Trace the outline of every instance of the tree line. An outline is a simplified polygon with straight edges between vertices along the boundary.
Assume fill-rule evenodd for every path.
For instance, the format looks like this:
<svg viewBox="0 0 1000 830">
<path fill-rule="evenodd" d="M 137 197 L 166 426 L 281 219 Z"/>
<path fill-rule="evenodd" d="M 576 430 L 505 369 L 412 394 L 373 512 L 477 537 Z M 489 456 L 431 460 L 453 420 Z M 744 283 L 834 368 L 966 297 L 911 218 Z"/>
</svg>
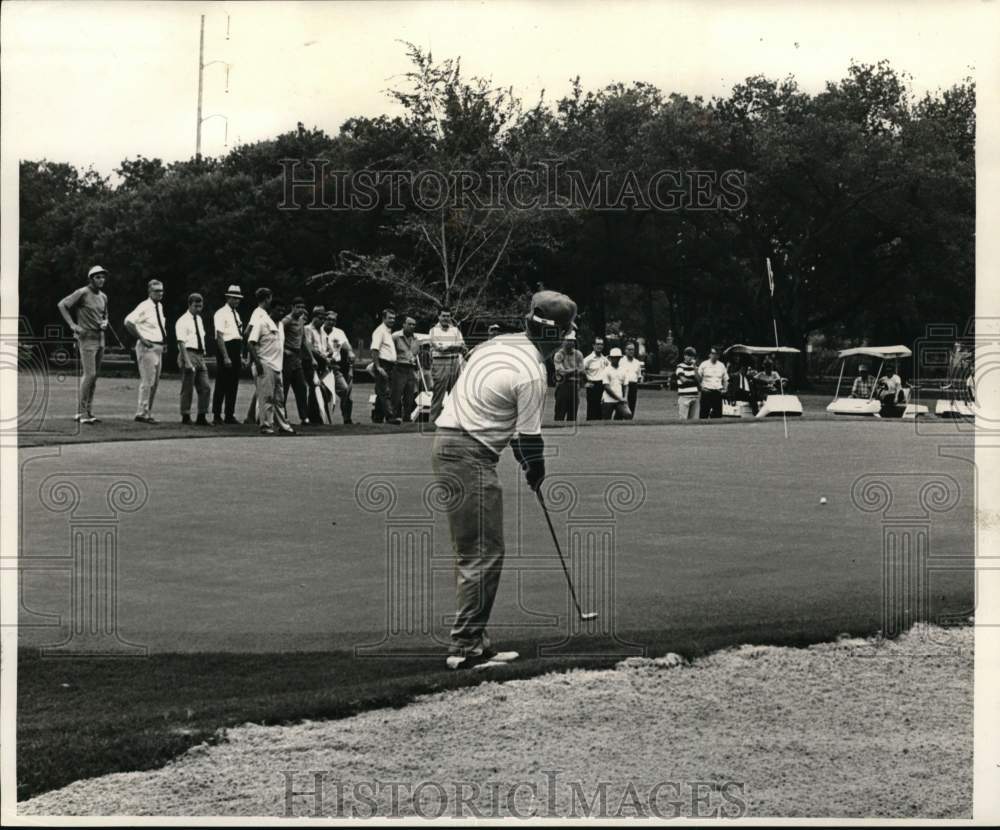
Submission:
<svg viewBox="0 0 1000 830">
<path fill-rule="evenodd" d="M 578 77 L 560 99 L 527 104 L 490 80 L 463 76 L 460 60 L 443 60 L 408 44 L 411 69 L 388 93 L 400 115 L 349 118 L 335 136 L 303 124 L 273 139 L 237 146 L 223 156 L 168 163 L 140 156 L 122 161 L 114 179 L 58 161 L 20 162 L 20 310 L 35 333 L 56 321 L 55 306 L 97 262 L 111 271 L 112 323 L 143 297 L 148 279 L 163 280 L 170 316 L 183 312 L 188 291 L 201 291 L 211 307 L 231 282 L 248 293 L 265 284 L 286 300 L 298 294 L 336 309 L 353 339 L 367 336 L 387 304 L 428 323 L 438 305 L 450 305 L 462 321 L 512 317 L 539 285 L 565 291 L 578 300 L 583 337 L 611 329 L 646 338 L 654 365 L 669 331 L 676 345 L 773 341 L 772 312 L 783 343 L 801 347 L 812 337 L 830 344 L 911 343 L 932 323 L 964 325 L 974 312 L 975 88 L 971 78 L 918 98 L 905 75 L 887 64 L 850 64 L 845 77 L 810 95 L 791 78 L 749 77 L 724 98 L 689 97 L 637 81 L 585 92 Z M 362 207 L 308 206 L 308 187 L 288 190 L 291 169 L 342 197 L 349 182 L 368 199 Z M 774 268 L 772 300 L 764 260 Z"/>
</svg>

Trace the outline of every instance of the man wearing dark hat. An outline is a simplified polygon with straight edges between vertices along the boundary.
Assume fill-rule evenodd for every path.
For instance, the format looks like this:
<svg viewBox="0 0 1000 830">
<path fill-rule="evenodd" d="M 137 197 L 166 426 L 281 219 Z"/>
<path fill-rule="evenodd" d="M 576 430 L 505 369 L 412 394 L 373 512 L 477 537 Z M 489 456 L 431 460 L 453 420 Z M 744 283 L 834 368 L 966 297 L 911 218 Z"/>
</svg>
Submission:
<svg viewBox="0 0 1000 830">
<path fill-rule="evenodd" d="M 103 290 L 107 273 L 101 265 L 95 265 L 88 271 L 88 284 L 62 299 L 58 304 L 59 311 L 72 330 L 77 343 L 82 374 L 76 420 L 83 424 L 92 424 L 100 421 L 92 414 L 92 401 L 103 358 L 105 343 L 104 332 L 108 324 L 108 299 Z M 74 307 L 78 312 L 75 322 L 70 313 Z"/>
<path fill-rule="evenodd" d="M 452 669 L 490 666 L 516 659 L 517 652 L 497 652 L 492 648 L 486 629 L 498 588 L 504 557 L 502 490 L 496 468 L 502 451 L 509 443 L 531 489 L 537 491 L 545 477 L 544 448 L 541 425 L 547 387 L 545 363 L 573 329 L 577 306 L 568 296 L 552 291 L 539 291 L 532 298 L 523 333 L 501 335 L 478 346 L 471 354 L 438 418 L 432 460 L 435 474 L 446 491 L 454 496 L 449 502 L 448 517 L 457 570 L 457 612 L 451 632 L 451 645 L 446 665 Z"/>
<path fill-rule="evenodd" d="M 240 286 L 232 283 L 225 293 L 226 303 L 215 312 L 213 319 L 217 351 L 217 371 L 212 403 L 214 424 L 235 424 L 239 423 L 235 416 L 236 399 L 238 390 L 243 347 L 243 324 L 238 308 L 243 297 Z M 223 410 L 226 416 L 223 421 Z"/>
</svg>

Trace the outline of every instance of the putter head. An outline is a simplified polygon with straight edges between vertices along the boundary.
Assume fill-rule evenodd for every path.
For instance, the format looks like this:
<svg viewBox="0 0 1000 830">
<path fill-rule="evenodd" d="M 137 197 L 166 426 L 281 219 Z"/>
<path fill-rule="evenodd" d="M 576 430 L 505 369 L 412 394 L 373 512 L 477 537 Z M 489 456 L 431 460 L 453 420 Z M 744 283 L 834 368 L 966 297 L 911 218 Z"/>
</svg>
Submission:
<svg viewBox="0 0 1000 830">
<path fill-rule="evenodd" d="M 580 617 L 581 621 L 592 621 L 598 619 L 598 613 L 594 612 L 589 613 L 581 613 Z"/>
</svg>

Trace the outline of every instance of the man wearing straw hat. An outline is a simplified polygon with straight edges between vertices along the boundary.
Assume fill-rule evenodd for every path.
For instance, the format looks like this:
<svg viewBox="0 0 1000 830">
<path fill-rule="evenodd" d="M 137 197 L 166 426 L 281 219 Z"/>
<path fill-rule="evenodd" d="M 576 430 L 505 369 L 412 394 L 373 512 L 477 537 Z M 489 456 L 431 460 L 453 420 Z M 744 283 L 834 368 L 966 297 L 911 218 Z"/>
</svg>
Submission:
<svg viewBox="0 0 1000 830">
<path fill-rule="evenodd" d="M 243 296 L 239 285 L 231 284 L 225 294 L 225 304 L 215 312 L 213 320 L 217 350 L 217 370 L 212 403 L 214 424 L 238 424 L 235 413 L 243 349 L 243 323 L 238 309 Z"/>
</svg>

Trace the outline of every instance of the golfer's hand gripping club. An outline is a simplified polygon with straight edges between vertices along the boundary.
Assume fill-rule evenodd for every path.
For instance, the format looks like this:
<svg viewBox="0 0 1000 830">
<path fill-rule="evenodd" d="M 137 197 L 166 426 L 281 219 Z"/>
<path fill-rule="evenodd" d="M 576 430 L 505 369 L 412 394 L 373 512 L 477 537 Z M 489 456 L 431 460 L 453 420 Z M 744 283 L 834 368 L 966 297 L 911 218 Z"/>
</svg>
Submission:
<svg viewBox="0 0 1000 830">
<path fill-rule="evenodd" d="M 520 463 L 529 487 L 537 493 L 545 477 L 544 442 L 540 433 L 536 435 L 516 435 L 511 442 L 511 447 L 518 462 Z"/>
</svg>

